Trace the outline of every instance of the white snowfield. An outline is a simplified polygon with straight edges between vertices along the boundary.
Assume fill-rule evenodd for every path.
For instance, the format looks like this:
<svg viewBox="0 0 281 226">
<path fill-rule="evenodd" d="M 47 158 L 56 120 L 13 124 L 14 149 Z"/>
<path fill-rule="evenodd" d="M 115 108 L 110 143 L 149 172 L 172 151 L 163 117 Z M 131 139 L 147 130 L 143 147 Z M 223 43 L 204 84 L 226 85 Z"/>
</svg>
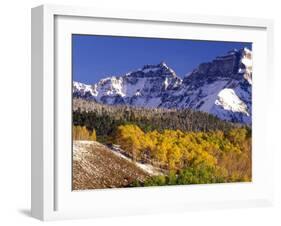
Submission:
<svg viewBox="0 0 281 226">
<path fill-rule="evenodd" d="M 202 94 L 200 94 L 206 96 L 202 98 L 198 103 L 199 105 L 202 101 L 203 103 L 198 110 L 205 112 L 210 112 L 213 106 L 219 95 L 220 90 L 222 90 L 225 86 L 227 83 L 227 81 L 221 80 L 222 81 L 218 81 L 206 86 L 206 88 L 201 90 Z M 197 98 L 198 95 L 192 95 L 194 99 Z"/>
<path fill-rule="evenodd" d="M 73 82 L 73 91 L 78 91 L 82 93 L 83 95 L 87 93 L 88 91 L 92 96 L 96 96 L 97 95 L 94 88 L 95 85 L 91 86 L 93 85 L 88 85 L 83 83 L 77 82 Z"/>
<path fill-rule="evenodd" d="M 247 105 L 242 101 L 240 99 L 236 94 L 234 90 L 232 89 L 226 88 L 222 90 L 221 90 L 218 95 L 218 99 L 215 101 L 215 105 L 221 106 L 223 109 L 234 112 L 240 112 L 245 113 L 248 117 L 249 115 L 249 113 L 247 111 Z"/>
</svg>

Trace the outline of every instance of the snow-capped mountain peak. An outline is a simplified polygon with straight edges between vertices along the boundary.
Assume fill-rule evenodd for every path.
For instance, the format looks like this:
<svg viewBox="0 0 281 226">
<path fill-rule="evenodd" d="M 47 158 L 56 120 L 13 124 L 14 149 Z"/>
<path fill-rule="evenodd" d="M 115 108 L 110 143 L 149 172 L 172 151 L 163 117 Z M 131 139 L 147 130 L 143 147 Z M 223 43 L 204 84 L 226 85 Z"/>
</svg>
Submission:
<svg viewBox="0 0 281 226">
<path fill-rule="evenodd" d="M 242 52 L 241 51 L 242 58 L 241 56 L 240 64 L 241 64 L 239 69 L 239 73 L 242 73 L 245 79 L 252 85 L 252 53 L 250 49 L 244 48 Z"/>
<path fill-rule="evenodd" d="M 79 96 L 83 97 L 87 97 L 87 96 L 91 98 L 92 96 L 96 96 L 97 94 L 95 87 L 95 85 L 91 86 L 93 85 L 88 85 L 80 82 L 74 81 L 73 84 L 73 93 L 77 93 L 78 94 L 79 92 Z"/>
<path fill-rule="evenodd" d="M 252 51 L 246 48 L 238 50 L 235 49 L 230 51 L 225 55 L 216 57 L 212 62 L 202 63 L 194 70 L 182 79 L 164 62 L 154 65 L 145 65 L 140 69 L 127 73 L 122 76 L 113 76 L 102 79 L 97 83 L 93 85 L 87 85 L 75 82 L 73 84 L 73 92 L 75 97 L 79 97 L 96 100 L 98 102 L 111 105 L 122 104 L 143 107 L 181 108 L 189 108 L 210 113 L 226 120 L 237 122 L 250 124 L 251 120 L 252 88 Z"/>
<path fill-rule="evenodd" d="M 177 77 L 176 73 L 163 61 L 161 63 L 154 65 L 144 65 L 142 68 L 132 72 L 126 74 L 126 76 L 145 77 Z"/>
</svg>

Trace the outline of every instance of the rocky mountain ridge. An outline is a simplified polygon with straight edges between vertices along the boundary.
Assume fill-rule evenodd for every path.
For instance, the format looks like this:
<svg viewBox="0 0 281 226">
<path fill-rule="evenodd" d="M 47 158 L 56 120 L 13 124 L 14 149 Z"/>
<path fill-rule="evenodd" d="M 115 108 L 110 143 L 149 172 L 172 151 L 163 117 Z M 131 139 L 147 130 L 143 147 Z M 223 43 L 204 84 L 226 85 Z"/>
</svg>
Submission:
<svg viewBox="0 0 281 226">
<path fill-rule="evenodd" d="M 201 64 L 186 77 L 180 78 L 165 62 L 155 65 L 145 65 L 140 69 L 133 71 L 121 76 L 113 76 L 102 79 L 97 84 L 89 85 L 73 81 L 73 96 L 111 105 L 126 105 L 151 108 L 160 108 L 177 109 L 188 108 L 209 113 L 227 121 L 251 124 L 252 98 L 252 51 L 246 48 L 238 50 L 233 50 L 222 56 L 216 57 L 213 61 Z"/>
</svg>

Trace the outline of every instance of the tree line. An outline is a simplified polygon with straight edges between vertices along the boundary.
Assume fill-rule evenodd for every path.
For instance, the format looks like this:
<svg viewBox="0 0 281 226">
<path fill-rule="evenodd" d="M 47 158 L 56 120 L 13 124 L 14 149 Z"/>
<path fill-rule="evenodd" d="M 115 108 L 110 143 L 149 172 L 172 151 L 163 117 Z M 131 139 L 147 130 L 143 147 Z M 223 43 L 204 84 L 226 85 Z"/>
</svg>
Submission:
<svg viewBox="0 0 281 226">
<path fill-rule="evenodd" d="M 226 132 L 233 128 L 241 127 L 241 125 L 224 121 L 210 114 L 204 112 L 196 111 L 189 109 L 164 109 L 158 108 L 154 109 L 140 108 L 124 106 L 114 106 L 104 105 L 79 99 L 74 102 L 73 115 L 73 125 L 78 126 L 85 126 L 90 130 L 96 129 L 97 136 L 103 137 L 112 136 L 120 125 L 132 124 L 136 125 L 146 132 L 155 130 L 160 131 L 167 129 L 175 130 L 179 129 L 186 132 L 199 131 L 207 132 L 210 131 L 219 130 Z"/>
</svg>

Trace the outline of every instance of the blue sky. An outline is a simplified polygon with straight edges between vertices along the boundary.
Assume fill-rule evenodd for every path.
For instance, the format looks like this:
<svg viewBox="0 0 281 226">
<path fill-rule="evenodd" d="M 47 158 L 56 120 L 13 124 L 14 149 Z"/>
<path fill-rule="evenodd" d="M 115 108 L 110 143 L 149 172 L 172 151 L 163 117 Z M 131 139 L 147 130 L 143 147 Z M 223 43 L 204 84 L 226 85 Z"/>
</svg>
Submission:
<svg viewBox="0 0 281 226">
<path fill-rule="evenodd" d="M 84 35 L 78 35 L 74 34 L 72 40 L 73 80 L 89 84 L 94 83 L 105 77 L 115 75 L 122 75 L 130 71 L 141 68 L 144 64 L 157 64 L 163 61 L 176 72 L 178 76 L 182 77 L 193 70 L 201 63 L 210 61 L 217 56 L 222 55 L 235 48 L 238 49 L 245 47 L 252 49 L 251 43 L 235 42 L 208 41 L 184 40 L 149 38 L 138 38 L 120 37 L 106 36 Z"/>
</svg>

